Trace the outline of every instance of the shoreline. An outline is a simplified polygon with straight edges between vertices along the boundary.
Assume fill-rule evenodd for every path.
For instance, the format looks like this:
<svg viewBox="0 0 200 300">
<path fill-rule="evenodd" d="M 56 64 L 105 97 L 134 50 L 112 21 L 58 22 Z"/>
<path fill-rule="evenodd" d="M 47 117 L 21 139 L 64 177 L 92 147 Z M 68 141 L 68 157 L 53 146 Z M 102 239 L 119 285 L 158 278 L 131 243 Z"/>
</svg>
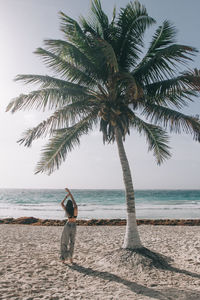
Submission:
<svg viewBox="0 0 200 300">
<path fill-rule="evenodd" d="M 0 219 L 0 225 L 3 224 L 17 224 L 39 226 L 63 226 L 66 222 L 66 220 L 43 219 L 41 219 L 33 217 L 21 217 L 19 218 L 6 218 Z M 200 226 L 200 219 L 137 219 L 137 225 L 151 225 L 176 226 Z M 95 219 L 85 220 L 81 219 L 83 220 L 77 220 L 77 225 L 82 226 L 125 226 L 126 224 L 126 219 Z"/>
</svg>

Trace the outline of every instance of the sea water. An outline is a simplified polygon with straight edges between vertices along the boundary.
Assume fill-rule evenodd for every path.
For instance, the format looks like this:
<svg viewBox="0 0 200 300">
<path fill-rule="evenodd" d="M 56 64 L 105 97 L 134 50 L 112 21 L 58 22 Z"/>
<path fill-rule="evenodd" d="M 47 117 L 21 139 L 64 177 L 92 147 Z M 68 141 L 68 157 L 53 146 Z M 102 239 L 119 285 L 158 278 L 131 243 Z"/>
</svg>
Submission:
<svg viewBox="0 0 200 300">
<path fill-rule="evenodd" d="M 136 208 L 136 216 L 140 219 L 163 219 L 167 218 L 172 219 L 196 219 L 200 218 L 200 190 L 135 190 Z M 0 189 L 0 218 L 6 218 L 11 217 L 16 218 L 25 216 L 30 218 L 30 216 L 43 219 L 64 219 L 65 217 L 64 212 L 60 204 L 66 194 L 64 190 L 54 189 Z M 126 213 L 125 192 L 122 190 L 71 190 L 77 203 L 79 212 L 78 217 L 80 219 L 91 219 L 104 218 L 108 219 L 121 218 L 121 219 L 126 218 Z"/>
</svg>

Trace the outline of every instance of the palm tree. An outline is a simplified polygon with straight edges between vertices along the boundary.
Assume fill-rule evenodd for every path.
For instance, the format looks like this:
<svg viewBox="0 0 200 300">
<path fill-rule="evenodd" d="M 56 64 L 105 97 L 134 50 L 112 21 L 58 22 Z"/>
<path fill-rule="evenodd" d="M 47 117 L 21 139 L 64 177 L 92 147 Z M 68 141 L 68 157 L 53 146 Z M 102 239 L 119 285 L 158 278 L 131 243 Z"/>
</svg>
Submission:
<svg viewBox="0 0 200 300">
<path fill-rule="evenodd" d="M 60 12 L 61 20 L 61 29 L 64 35 L 64 40 L 45 40 L 45 47 L 37 49 L 35 53 L 39 55 L 50 69 L 54 71 L 56 77 L 40 75 L 17 75 L 16 80 L 31 84 L 40 84 L 38 88 L 28 94 L 23 94 L 11 101 L 6 110 L 13 112 L 24 109 L 48 109 L 53 110 L 52 115 L 33 128 L 27 130 L 19 141 L 19 143 L 29 147 L 34 140 L 46 135 L 50 136 L 48 144 L 44 147 L 42 156 L 36 167 L 36 173 L 43 172 L 52 173 L 65 160 L 67 153 L 80 143 L 81 136 L 90 132 L 99 125 L 103 136 L 103 142 L 117 142 L 125 187 L 127 208 L 127 225 L 123 248 L 130 249 L 135 249 L 143 247 L 137 229 L 135 210 L 135 198 L 130 168 L 126 155 L 123 142 L 132 128 L 145 136 L 149 148 L 153 153 L 158 164 L 170 157 L 167 131 L 179 133 L 183 132 L 192 134 L 196 141 L 200 141 L 200 123 L 197 117 L 185 115 L 180 111 L 199 92 L 199 72 L 187 69 L 186 63 L 191 60 L 196 51 L 193 47 L 180 45 L 175 42 L 176 31 L 173 25 L 166 21 L 156 30 L 148 49 L 144 48 L 144 34 L 147 28 L 155 23 L 154 19 L 149 16 L 144 6 L 137 1 L 131 2 L 116 15 L 115 8 L 111 22 L 102 9 L 100 0 L 93 0 L 89 20 L 81 17 L 79 22 Z M 183 63 L 186 69 L 182 71 Z"/>
</svg>

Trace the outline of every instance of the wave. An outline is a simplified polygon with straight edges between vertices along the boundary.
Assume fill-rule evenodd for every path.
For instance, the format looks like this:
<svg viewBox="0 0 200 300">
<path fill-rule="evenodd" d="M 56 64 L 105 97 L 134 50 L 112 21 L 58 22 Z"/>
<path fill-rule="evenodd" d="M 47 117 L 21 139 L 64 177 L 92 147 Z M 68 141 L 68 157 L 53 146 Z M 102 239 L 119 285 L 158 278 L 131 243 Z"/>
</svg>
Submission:
<svg viewBox="0 0 200 300">
<path fill-rule="evenodd" d="M 165 190 L 138 190 L 135 192 L 136 198 L 136 209 L 137 217 L 142 218 L 150 217 L 154 218 L 167 217 L 171 216 L 177 218 L 185 216 L 188 218 L 199 218 L 200 200 L 200 190 L 177 190 L 173 191 Z M 33 216 L 43 218 L 63 218 L 64 214 L 59 202 L 64 198 L 65 194 L 62 190 L 4 190 L 0 190 L 0 217 L 8 217 Z M 124 194 L 124 190 L 74 190 L 73 192 L 79 208 L 79 216 L 86 219 L 93 218 L 126 218 L 126 207 Z"/>
</svg>

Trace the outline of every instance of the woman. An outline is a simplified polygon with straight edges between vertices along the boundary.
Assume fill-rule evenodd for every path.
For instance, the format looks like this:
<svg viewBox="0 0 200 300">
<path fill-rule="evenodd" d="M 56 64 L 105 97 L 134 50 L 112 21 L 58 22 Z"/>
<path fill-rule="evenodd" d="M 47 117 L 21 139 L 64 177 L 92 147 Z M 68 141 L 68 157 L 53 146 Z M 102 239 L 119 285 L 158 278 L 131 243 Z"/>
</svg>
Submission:
<svg viewBox="0 0 200 300">
<path fill-rule="evenodd" d="M 68 217 L 68 220 L 64 227 L 61 238 L 61 254 L 60 258 L 64 264 L 66 259 L 70 259 L 70 262 L 73 263 L 73 256 L 75 239 L 76 231 L 76 220 L 78 212 L 77 204 L 76 203 L 73 196 L 68 188 L 65 188 L 66 192 L 68 193 L 63 200 L 62 199 L 61 205 L 65 212 L 67 217 Z M 69 197 L 72 198 L 68 200 L 66 205 L 64 204 L 65 200 Z"/>
</svg>

